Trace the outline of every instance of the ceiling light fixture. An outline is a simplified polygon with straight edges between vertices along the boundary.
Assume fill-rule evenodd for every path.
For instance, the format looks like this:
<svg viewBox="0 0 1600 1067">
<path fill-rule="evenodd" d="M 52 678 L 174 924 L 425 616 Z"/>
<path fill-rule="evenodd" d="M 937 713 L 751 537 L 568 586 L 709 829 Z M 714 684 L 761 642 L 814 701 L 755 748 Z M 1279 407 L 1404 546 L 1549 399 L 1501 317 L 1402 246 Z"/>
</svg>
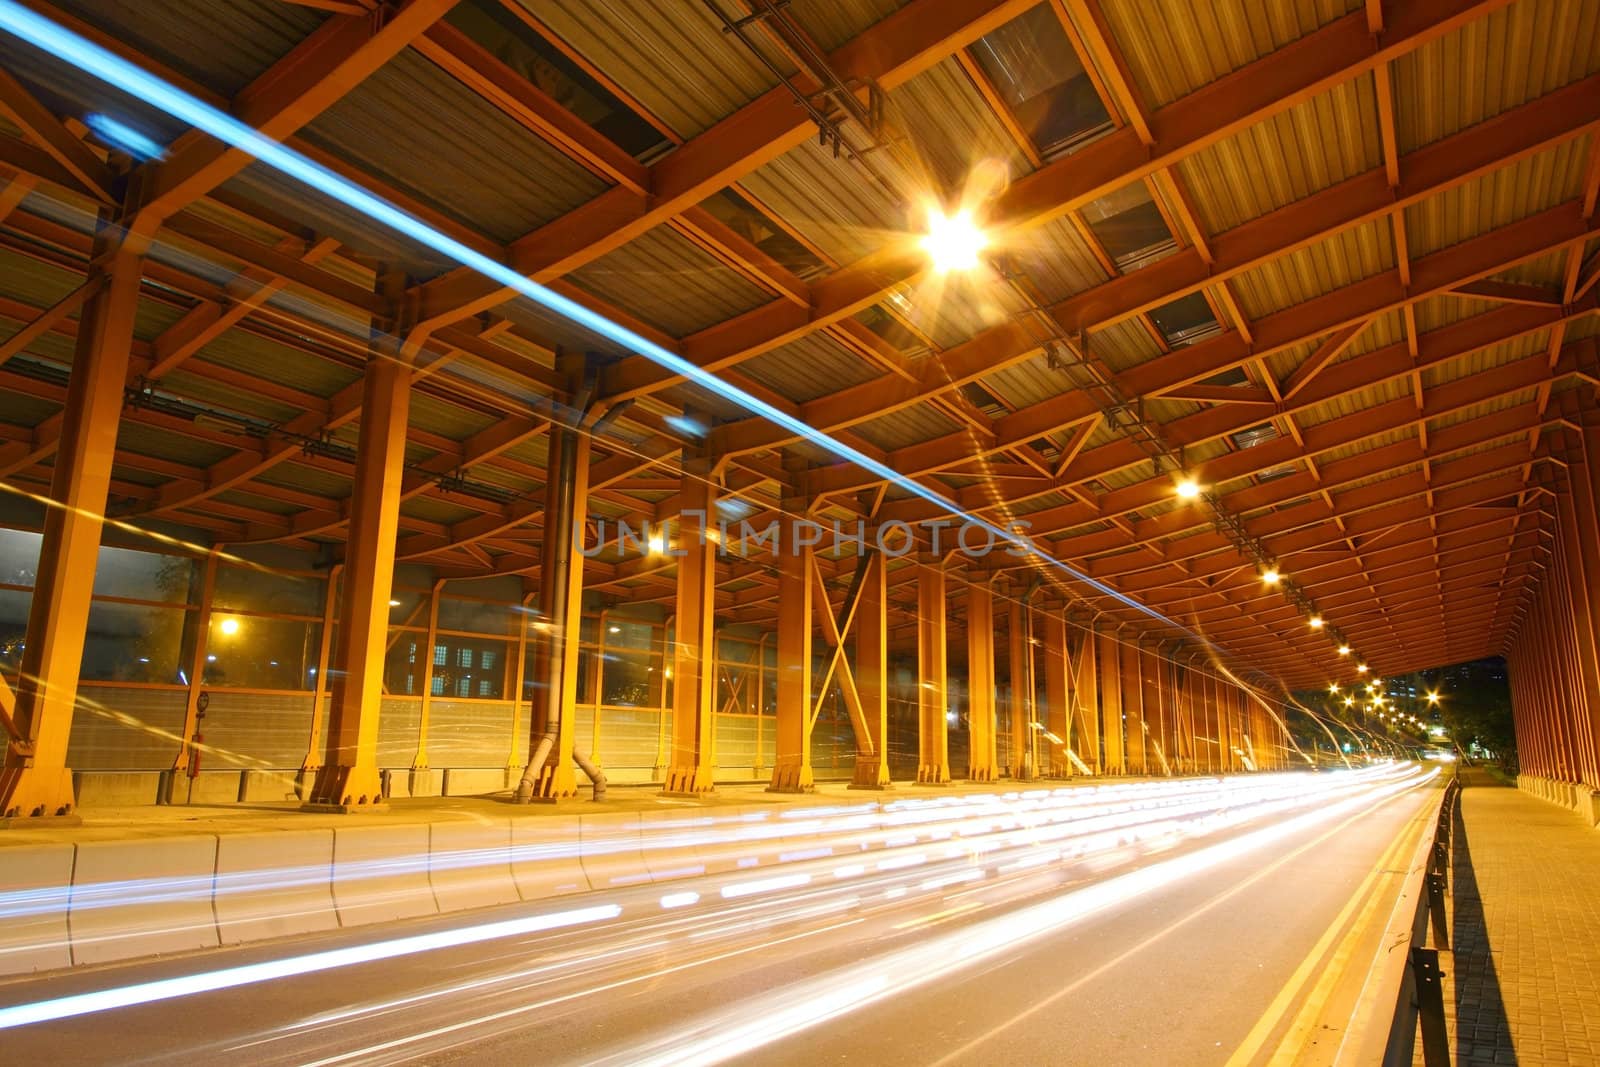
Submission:
<svg viewBox="0 0 1600 1067">
<path fill-rule="evenodd" d="M 947 216 L 935 210 L 929 212 L 928 233 L 921 239 L 921 246 L 932 261 L 933 269 L 938 273 L 972 269 L 980 264 L 979 254 L 989 245 L 988 238 L 976 224 L 970 211 L 963 211 Z"/>
</svg>

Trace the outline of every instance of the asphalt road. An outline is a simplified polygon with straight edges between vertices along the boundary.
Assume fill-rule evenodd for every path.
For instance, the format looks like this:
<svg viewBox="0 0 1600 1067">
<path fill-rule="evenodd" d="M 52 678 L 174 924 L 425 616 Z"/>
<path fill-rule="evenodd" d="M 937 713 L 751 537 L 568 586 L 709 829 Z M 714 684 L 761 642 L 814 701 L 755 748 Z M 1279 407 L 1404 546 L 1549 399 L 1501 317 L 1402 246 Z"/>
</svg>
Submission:
<svg viewBox="0 0 1600 1067">
<path fill-rule="evenodd" d="M 1262 1016 L 1370 872 L 1432 797 L 1414 778 L 1398 784 L 1356 783 L 1312 797 L 1208 817 L 1204 811 L 1154 811 L 1141 823 L 1064 848 L 1060 840 L 979 847 L 922 843 L 849 861 L 828 857 L 759 872 L 580 896 L 156 961 L 112 966 L 0 986 L 0 1046 L 8 1063 L 546 1063 L 1225 1064 L 1252 1030 L 1282 1032 Z M 64 1005 L 66 1017 L 27 1024 L 10 1008 Z M 109 1008 L 95 997 L 145 1002 Z M 178 978 L 197 988 L 148 985 Z"/>
</svg>

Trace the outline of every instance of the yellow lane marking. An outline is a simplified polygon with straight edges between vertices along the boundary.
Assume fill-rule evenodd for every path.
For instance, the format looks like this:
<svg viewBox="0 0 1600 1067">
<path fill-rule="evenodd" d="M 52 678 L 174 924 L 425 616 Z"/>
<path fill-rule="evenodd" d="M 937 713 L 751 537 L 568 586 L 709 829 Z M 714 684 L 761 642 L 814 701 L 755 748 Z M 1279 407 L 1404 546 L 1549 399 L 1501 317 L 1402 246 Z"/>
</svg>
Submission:
<svg viewBox="0 0 1600 1067">
<path fill-rule="evenodd" d="M 1390 842 L 1374 867 L 1283 987 L 1270 1005 L 1227 1062 L 1227 1067 L 1239 1067 L 1253 1062 L 1268 1038 L 1280 1023 L 1335 942 L 1343 935 L 1346 927 L 1358 909 L 1370 910 L 1375 888 L 1380 878 L 1390 867 L 1395 857 L 1411 836 L 1410 832 L 1424 812 L 1420 808 L 1405 823 Z M 1286 1043 L 1274 1058 L 1273 1063 L 1280 1062 Z"/>
<path fill-rule="evenodd" d="M 931 926 L 969 912 L 986 907 L 986 903 L 979 901 L 969 901 L 959 905 L 927 916 L 923 916 L 894 925 L 892 929 L 897 931 L 926 926 Z"/>
</svg>

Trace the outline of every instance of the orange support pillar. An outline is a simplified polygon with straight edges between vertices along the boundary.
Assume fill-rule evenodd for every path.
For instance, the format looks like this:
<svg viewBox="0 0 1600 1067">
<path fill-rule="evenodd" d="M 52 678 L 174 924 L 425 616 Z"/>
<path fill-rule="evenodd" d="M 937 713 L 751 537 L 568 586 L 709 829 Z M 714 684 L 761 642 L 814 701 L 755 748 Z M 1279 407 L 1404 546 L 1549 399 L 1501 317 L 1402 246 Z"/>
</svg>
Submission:
<svg viewBox="0 0 1600 1067">
<path fill-rule="evenodd" d="M 76 801 L 71 774 L 66 762 L 97 562 L 140 289 L 142 258 L 122 248 L 123 229 L 109 218 L 101 218 L 95 237 L 88 284 L 96 286 L 80 318 L 53 472 L 13 714 L 15 735 L 7 746 L 0 770 L 0 818 L 70 817 Z"/>
<path fill-rule="evenodd" d="M 716 493 L 710 464 L 701 458 L 686 462 L 681 491 L 682 506 L 676 551 L 679 556 L 673 655 L 673 719 L 670 764 L 664 792 L 669 795 L 698 795 L 714 790 L 715 754 L 715 669 L 714 606 L 717 545 L 713 539 Z M 778 666 L 781 678 L 794 664 L 785 664 L 781 646 Z M 785 543 L 779 549 L 787 554 L 792 549 Z"/>
<path fill-rule="evenodd" d="M 1069 670 L 1065 619 L 1059 610 L 1047 610 L 1044 615 L 1042 648 L 1045 682 L 1045 706 L 1042 716 L 1046 757 L 1041 760 L 1041 772 L 1057 778 L 1070 776 L 1075 771 L 1067 754 L 1082 740 L 1073 733 L 1069 691 Z"/>
<path fill-rule="evenodd" d="M 887 561 L 880 551 L 860 557 L 859 566 L 866 568 L 861 584 L 856 616 L 856 652 L 855 677 L 871 750 L 866 750 L 860 738 L 851 789 L 882 789 L 891 785 L 887 755 L 887 723 L 889 690 Z"/>
<path fill-rule="evenodd" d="M 1130 773 L 1125 744 L 1126 733 L 1121 693 L 1120 672 L 1121 652 L 1115 633 L 1096 633 L 1097 646 L 1098 683 L 1106 773 L 1119 775 Z"/>
<path fill-rule="evenodd" d="M 1010 773 L 1014 780 L 1031 779 L 1039 774 L 1035 744 L 1037 731 L 1033 728 L 1038 719 L 1036 704 L 1034 621 L 1033 611 L 1025 596 L 1019 599 L 1014 594 L 1008 606 L 1008 642 L 1011 697 L 1008 710 L 1008 729 L 1010 737 Z"/>
<path fill-rule="evenodd" d="M 577 795 L 574 755 L 581 633 L 584 554 L 581 550 L 586 511 L 591 447 L 591 436 L 578 426 L 551 424 L 545 493 L 545 522 L 537 605 L 533 670 L 534 703 L 531 709 L 528 747 L 529 759 L 516 793 L 525 803 L 535 798 L 550 801 Z M 569 366 L 568 375 L 575 385 L 580 370 Z M 600 698 L 595 696 L 595 717 L 598 722 Z"/>
<path fill-rule="evenodd" d="M 1146 760 L 1149 772 L 1171 776 L 1176 773 L 1178 753 L 1174 745 L 1166 681 L 1166 662 L 1159 650 L 1146 647 L 1141 644 L 1138 648 L 1141 672 L 1142 709 L 1146 728 L 1147 750 Z"/>
<path fill-rule="evenodd" d="M 930 555 L 919 561 L 917 577 L 918 601 L 918 662 L 919 758 L 918 783 L 936 785 L 949 784 L 948 735 L 947 605 L 946 578 L 943 560 Z"/>
<path fill-rule="evenodd" d="M 982 579 L 969 583 L 966 621 L 968 654 L 969 781 L 989 782 L 998 777 L 995 730 L 996 722 L 996 688 L 995 671 L 993 594 L 987 583 Z"/>
<path fill-rule="evenodd" d="M 802 517 L 805 513 L 803 501 L 786 500 L 781 528 L 778 582 L 778 658 L 776 724 L 776 752 L 769 792 L 792 793 L 810 792 L 815 787 L 810 759 L 813 702 L 812 669 L 814 535 L 818 529 Z"/>
<path fill-rule="evenodd" d="M 373 349 L 364 375 L 362 412 L 343 579 L 341 616 L 336 648 L 336 671 L 326 732 L 326 752 L 306 807 L 320 810 L 359 811 L 383 804 L 377 758 L 377 741 L 405 454 L 411 368 L 395 358 L 388 324 L 373 322 Z M 387 296 L 396 297 L 401 279 L 385 275 L 381 282 Z"/>
<path fill-rule="evenodd" d="M 1125 723 L 1126 755 L 1129 773 L 1135 775 L 1153 774 L 1150 744 L 1144 715 L 1142 678 L 1143 674 L 1142 653 L 1138 645 L 1138 635 L 1130 635 L 1129 639 L 1119 645 L 1119 677 L 1122 711 Z"/>
<path fill-rule="evenodd" d="M 1100 717 L 1096 662 L 1096 639 L 1092 628 L 1085 627 L 1075 634 L 1068 625 L 1067 644 L 1069 683 L 1069 696 L 1074 712 L 1074 723 L 1080 740 L 1076 751 L 1079 756 L 1094 773 L 1106 773 L 1101 743 L 1102 726 Z M 1071 656 L 1074 646 L 1077 650 L 1076 656 Z"/>
</svg>

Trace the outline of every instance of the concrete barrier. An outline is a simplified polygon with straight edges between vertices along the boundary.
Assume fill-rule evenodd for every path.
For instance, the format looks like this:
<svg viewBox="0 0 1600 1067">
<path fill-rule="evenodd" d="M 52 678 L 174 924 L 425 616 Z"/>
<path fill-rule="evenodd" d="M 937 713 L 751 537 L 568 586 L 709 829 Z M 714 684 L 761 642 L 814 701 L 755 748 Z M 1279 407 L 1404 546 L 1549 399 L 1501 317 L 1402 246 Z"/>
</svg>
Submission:
<svg viewBox="0 0 1600 1067">
<path fill-rule="evenodd" d="M 511 857 L 511 825 L 508 819 L 483 823 L 434 823 L 430 828 L 429 857 L 429 879 L 440 913 L 515 902 L 522 898 L 512 874 Z"/>
<path fill-rule="evenodd" d="M 69 917 L 73 964 L 80 965 L 217 946 L 219 941 L 212 901 L 218 839 L 208 835 L 113 842 L 88 842 L 77 845 Z"/>
<path fill-rule="evenodd" d="M 0 975 L 23 974 L 72 966 L 68 922 L 68 888 L 73 876 L 74 848 L 70 843 L 8 847 L 0 855 Z"/>
<path fill-rule="evenodd" d="M 442 796 L 470 796 L 502 792 L 514 784 L 508 782 L 508 773 L 504 767 L 496 768 L 449 768 L 443 771 Z"/>
<path fill-rule="evenodd" d="M 221 835 L 218 840 L 214 905 L 219 938 L 223 945 L 334 929 L 339 926 L 331 890 L 333 862 L 333 830 L 323 829 Z"/>
<path fill-rule="evenodd" d="M 157 803 L 161 771 L 144 772 L 78 772 L 73 775 L 75 793 L 79 807 L 142 806 Z"/>
<path fill-rule="evenodd" d="M 238 799 L 242 803 L 280 802 L 297 800 L 297 772 L 285 770 L 256 770 L 242 771 Z"/>
<path fill-rule="evenodd" d="M 638 813 L 605 813 L 579 815 L 579 827 L 582 865 L 591 887 L 596 890 L 635 885 L 651 881 L 651 876 L 640 852 L 640 821 Z"/>
<path fill-rule="evenodd" d="M 429 826 L 425 824 L 390 826 L 341 826 L 334 831 L 332 894 L 341 926 L 353 926 L 435 914 L 439 910 L 430 884 L 428 868 Z"/>
<path fill-rule="evenodd" d="M 522 900 L 534 900 L 587 891 L 592 887 L 580 858 L 581 844 L 579 816 L 556 818 L 540 817 L 514 818 L 510 820 L 512 848 L 511 871 Z"/>
<path fill-rule="evenodd" d="M 716 828 L 711 812 L 668 810 L 639 812 L 639 854 L 652 882 L 658 882 L 697 876 L 706 872 L 708 868 L 703 855 L 710 845 L 709 838 Z"/>
</svg>

